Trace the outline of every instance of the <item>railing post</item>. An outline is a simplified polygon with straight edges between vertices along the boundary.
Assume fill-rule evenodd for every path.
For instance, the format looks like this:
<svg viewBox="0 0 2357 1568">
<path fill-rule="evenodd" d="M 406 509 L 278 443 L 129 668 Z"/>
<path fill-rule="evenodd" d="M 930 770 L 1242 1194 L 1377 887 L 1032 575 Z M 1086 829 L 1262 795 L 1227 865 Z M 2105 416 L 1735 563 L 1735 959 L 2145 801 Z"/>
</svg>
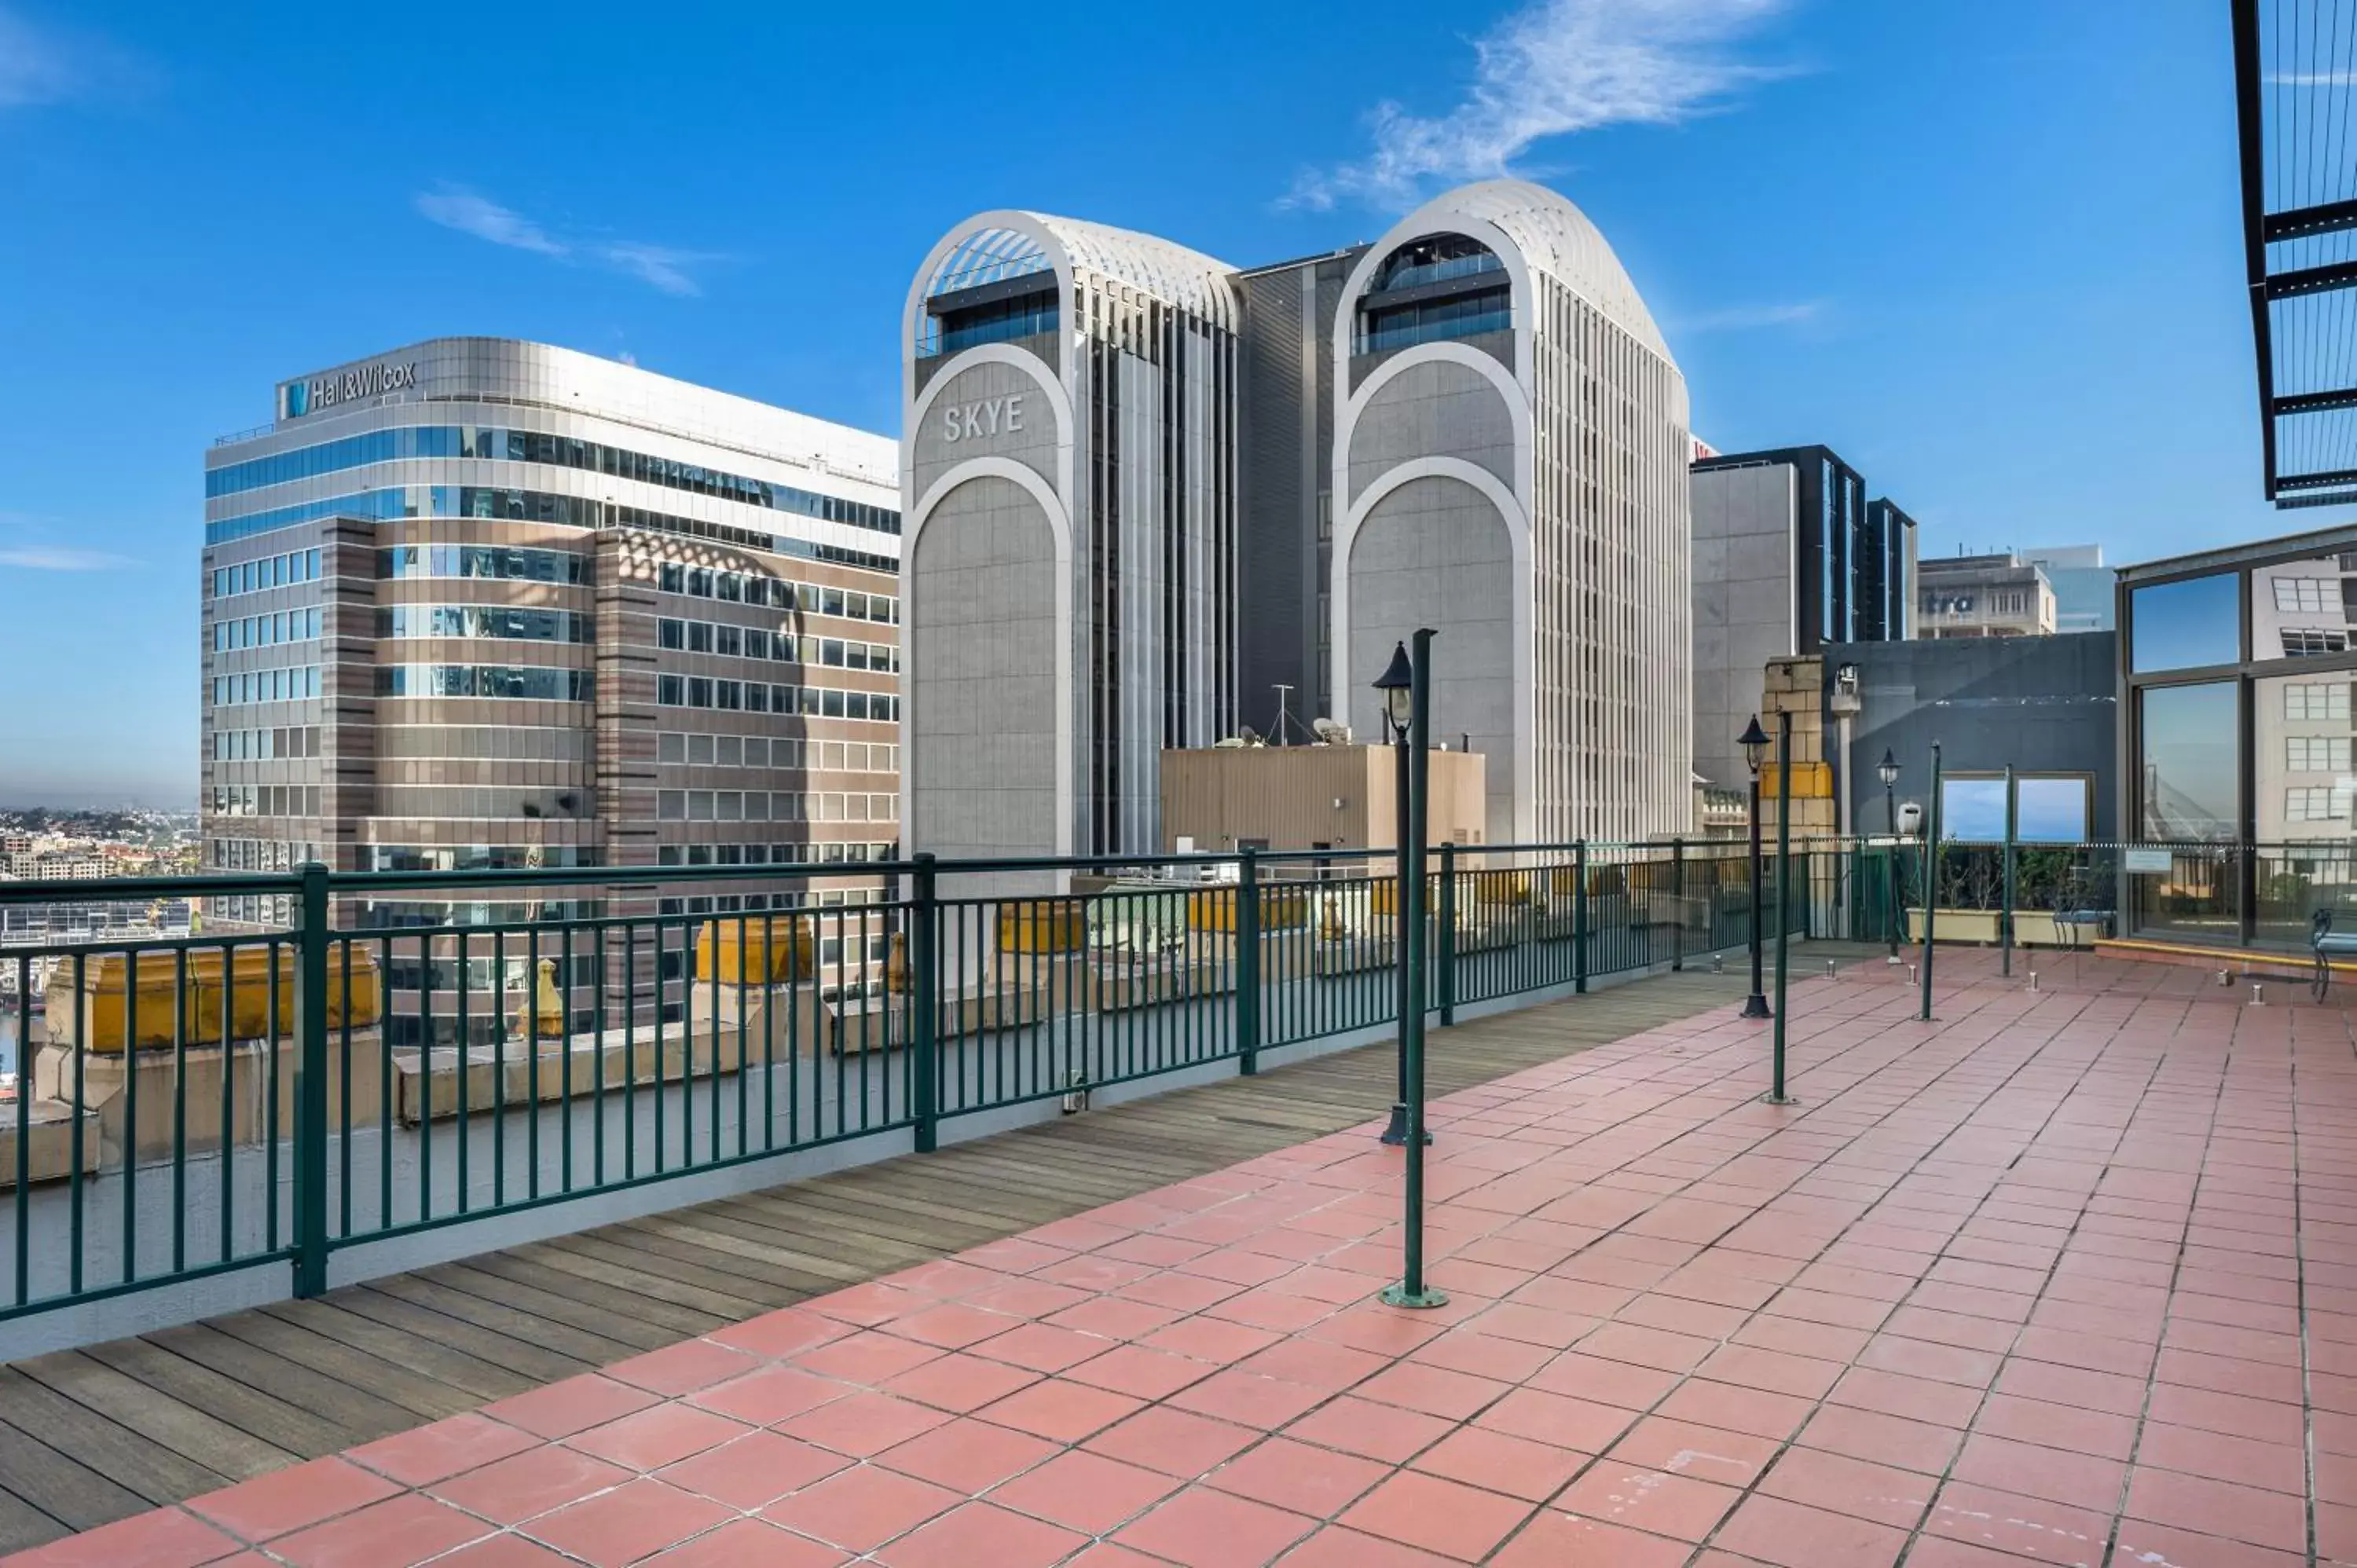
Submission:
<svg viewBox="0 0 2357 1568">
<path fill-rule="evenodd" d="M 327 992 L 328 925 L 327 865 L 313 860 L 300 867 L 300 922 L 296 960 L 296 1092 L 295 1098 L 295 1294 L 302 1299 L 322 1295 L 327 1288 L 328 1242 L 328 1020 Z"/>
<path fill-rule="evenodd" d="M 1456 847 L 1453 841 L 1446 840 L 1439 845 L 1439 873 L 1437 929 L 1437 979 L 1439 1023 L 1443 1027 L 1454 1026 L 1457 994 L 1456 950 L 1457 897 Z"/>
<path fill-rule="evenodd" d="M 1672 843 L 1671 903 L 1674 936 L 1673 972 L 1683 972 L 1684 891 L 1684 861 L 1683 837 L 1674 837 Z"/>
<path fill-rule="evenodd" d="M 1587 991 L 1590 968 L 1588 950 L 1589 928 L 1589 904 L 1587 884 L 1588 846 L 1584 838 L 1576 844 L 1575 878 L 1575 979 L 1576 993 L 1585 994 Z"/>
<path fill-rule="evenodd" d="M 1256 1075 L 1261 1030 L 1261 910 L 1256 849 L 1246 845 L 1241 852 L 1232 935 L 1237 945 L 1236 977 L 1236 1026 L 1240 1074 Z"/>
<path fill-rule="evenodd" d="M 2015 940 L 2015 906 L 2017 898 L 2018 852 L 2017 847 L 2018 822 L 2016 810 L 2017 786 L 2014 764 L 2007 763 L 2005 771 L 2006 811 L 2001 879 L 2002 886 L 2000 921 L 2001 974 L 2010 977 Z"/>
<path fill-rule="evenodd" d="M 934 855 L 921 851 L 915 855 L 909 913 L 909 963 L 913 1014 L 910 1029 L 914 1104 L 914 1148 L 927 1154 L 937 1148 L 939 1081 L 937 1038 L 942 993 L 936 937 L 938 908 Z"/>
<path fill-rule="evenodd" d="M 1925 919 L 1921 941 L 1920 1019 L 1928 1023 L 1932 1018 L 1936 908 L 1939 898 L 1938 877 L 1941 870 L 1943 756 L 1940 742 L 1932 742 L 1932 786 L 1928 828 L 1922 849 Z"/>
</svg>

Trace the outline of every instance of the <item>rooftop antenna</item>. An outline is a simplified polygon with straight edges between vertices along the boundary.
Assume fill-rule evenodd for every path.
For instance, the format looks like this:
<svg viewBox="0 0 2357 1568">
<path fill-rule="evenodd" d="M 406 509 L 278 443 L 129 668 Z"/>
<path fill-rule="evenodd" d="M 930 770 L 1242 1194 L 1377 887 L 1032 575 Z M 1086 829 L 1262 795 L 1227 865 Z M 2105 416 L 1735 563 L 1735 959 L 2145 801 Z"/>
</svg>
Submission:
<svg viewBox="0 0 2357 1568">
<path fill-rule="evenodd" d="M 1289 693 L 1295 687 L 1289 683 L 1274 683 L 1274 688 L 1279 696 L 1279 710 L 1275 725 L 1273 731 L 1275 744 L 1281 746 L 1289 744 L 1286 737 L 1289 726 L 1292 723 L 1289 714 Z"/>
</svg>

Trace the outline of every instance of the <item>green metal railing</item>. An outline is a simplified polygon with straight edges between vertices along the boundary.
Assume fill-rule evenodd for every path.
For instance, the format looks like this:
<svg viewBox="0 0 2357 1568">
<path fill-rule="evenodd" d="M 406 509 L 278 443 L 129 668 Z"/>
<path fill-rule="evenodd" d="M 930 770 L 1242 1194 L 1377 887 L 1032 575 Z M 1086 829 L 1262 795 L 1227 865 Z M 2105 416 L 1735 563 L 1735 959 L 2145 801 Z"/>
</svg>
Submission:
<svg viewBox="0 0 2357 1568">
<path fill-rule="evenodd" d="M 178 936 L 115 934 L 0 949 L 0 1015 L 15 1024 L 21 1091 L 0 1117 L 16 1133 L 11 1185 L 0 1199 L 0 1320 L 257 1264 L 289 1264 L 296 1294 L 317 1294 L 339 1251 L 887 1133 L 931 1150 L 944 1121 L 1226 1063 L 1250 1074 L 1267 1050 L 1388 1029 L 1398 1021 L 1398 879 L 1388 856 L 1363 850 L 1138 858 L 342 874 L 314 866 L 283 875 L 0 886 L 0 905 L 228 898 L 285 918 Z M 1439 1015 L 1739 949 L 1749 940 L 1749 855 L 1740 843 L 1440 845 L 1432 853 L 1426 1007 Z M 1859 845 L 1825 841 L 1792 856 L 1792 915 L 1795 935 L 1864 936 L 1890 904 L 1863 891 Z"/>
</svg>

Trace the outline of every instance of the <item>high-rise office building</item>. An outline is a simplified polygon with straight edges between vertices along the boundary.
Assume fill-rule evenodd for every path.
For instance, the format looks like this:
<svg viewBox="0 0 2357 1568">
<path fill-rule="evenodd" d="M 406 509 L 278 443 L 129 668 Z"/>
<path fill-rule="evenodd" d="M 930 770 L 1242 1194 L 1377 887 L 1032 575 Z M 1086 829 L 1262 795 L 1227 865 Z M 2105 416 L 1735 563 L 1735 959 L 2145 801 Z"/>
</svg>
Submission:
<svg viewBox="0 0 2357 1568">
<path fill-rule="evenodd" d="M 1156 848 L 1158 753 L 1275 724 L 1280 683 L 1292 718 L 1331 714 L 1375 736 L 1371 683 L 1398 639 L 1422 625 L 1439 630 L 1433 731 L 1485 755 L 1489 843 L 1681 832 L 1690 816 L 1684 383 L 1634 286 L 1595 227 L 1560 195 L 1520 181 L 1488 181 L 1439 197 L 1372 245 L 1242 273 L 1162 240 L 1031 213 L 988 212 L 952 228 L 918 270 L 905 317 L 908 410 L 903 503 L 909 517 L 909 840 L 935 853 L 1139 853 Z"/>
<path fill-rule="evenodd" d="M 1920 637 L 1935 639 L 2053 635 L 2058 629 L 2057 595 L 2042 566 L 2009 551 L 1984 554 L 1931 557 L 1921 562 L 1916 624 Z"/>
<path fill-rule="evenodd" d="M 892 441 L 564 349 L 502 339 L 436 338 L 280 384 L 272 424 L 217 443 L 207 456 L 203 596 L 203 856 L 219 869 L 279 869 L 315 858 L 343 870 L 850 862 L 886 858 L 898 836 L 898 467 Z M 805 896 L 789 871 L 773 895 L 681 888 L 682 910 L 789 905 Z M 451 917 L 442 905 L 351 910 L 349 918 L 391 926 Z M 281 919 L 287 911 L 250 902 L 216 916 Z"/>
<path fill-rule="evenodd" d="M 2023 558 L 2043 569 L 2056 600 L 2055 630 L 2064 633 L 2111 629 L 2114 626 L 2117 570 L 2105 564 L 2102 545 L 2087 545 L 2032 548 L 2020 552 Z"/>
<path fill-rule="evenodd" d="M 1238 686 L 1242 722 L 1276 742 L 1298 743 L 1318 717 L 1336 715 L 1329 593 L 1336 516 L 1334 476 L 1335 362 L 1331 350 L 1346 284 L 1365 245 L 1242 272 L 1233 279 L 1242 314 L 1238 386 L 1240 398 Z"/>
<path fill-rule="evenodd" d="M 907 303 L 903 493 L 907 510 L 911 843 L 943 855 L 1154 853 L 1160 750 L 1211 744 L 1236 726 L 1236 299 L 1224 264 L 1165 241 L 1083 221 L 996 211 L 967 220 L 932 248 Z"/>
<path fill-rule="evenodd" d="M 1915 521 L 1886 497 L 1868 499 L 1863 477 L 1827 446 L 1807 446 L 1705 456 L 1692 463 L 1693 550 L 1694 755 L 1695 770 L 1712 786 L 1738 789 L 1749 782 L 1749 768 L 1736 737 L 1761 706 L 1767 660 L 1816 654 L 1829 644 L 1905 639 L 1910 633 L 1917 552 Z"/>
</svg>

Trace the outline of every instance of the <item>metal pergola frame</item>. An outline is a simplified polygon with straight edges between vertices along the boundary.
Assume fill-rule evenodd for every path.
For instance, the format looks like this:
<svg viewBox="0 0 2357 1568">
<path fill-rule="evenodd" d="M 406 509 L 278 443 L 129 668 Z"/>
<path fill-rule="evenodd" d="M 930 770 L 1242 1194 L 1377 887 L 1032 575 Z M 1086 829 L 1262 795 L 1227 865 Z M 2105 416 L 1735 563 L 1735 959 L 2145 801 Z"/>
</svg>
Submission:
<svg viewBox="0 0 2357 1568">
<path fill-rule="evenodd" d="M 2345 72 L 2269 77 L 2262 34 L 2262 0 L 2231 0 L 2245 253 L 2259 395 L 2266 496 L 2281 509 L 2357 501 L 2357 465 L 2284 471 L 2283 419 L 2357 408 L 2357 367 L 2325 384 L 2286 393 L 2277 387 L 2278 303 L 2357 287 L 2357 259 L 2278 268 L 2270 252 L 2276 246 L 2357 230 L 2357 196 L 2295 205 L 2270 205 L 2267 176 L 2272 156 L 2281 176 L 2285 160 L 2268 123 L 2266 88 L 2288 84 L 2297 90 L 2346 89 Z M 2287 10 L 2295 49 L 2304 23 L 2310 50 L 2322 36 L 2323 14 L 2331 12 L 2336 59 L 2342 36 L 2339 0 L 2271 0 L 2276 31 L 2284 29 Z M 2350 158 L 2357 163 L 2357 138 L 2349 139 Z M 2328 169 L 2321 174 L 2338 185 L 2350 184 Z M 2296 141 L 2290 151 L 2295 160 L 2305 153 Z M 2345 100 L 2338 111 L 2344 124 L 2350 108 Z M 2342 144 L 2336 142 L 2329 156 L 2339 157 Z M 2352 28 L 2352 48 L 2357 50 L 2357 28 Z"/>
</svg>

